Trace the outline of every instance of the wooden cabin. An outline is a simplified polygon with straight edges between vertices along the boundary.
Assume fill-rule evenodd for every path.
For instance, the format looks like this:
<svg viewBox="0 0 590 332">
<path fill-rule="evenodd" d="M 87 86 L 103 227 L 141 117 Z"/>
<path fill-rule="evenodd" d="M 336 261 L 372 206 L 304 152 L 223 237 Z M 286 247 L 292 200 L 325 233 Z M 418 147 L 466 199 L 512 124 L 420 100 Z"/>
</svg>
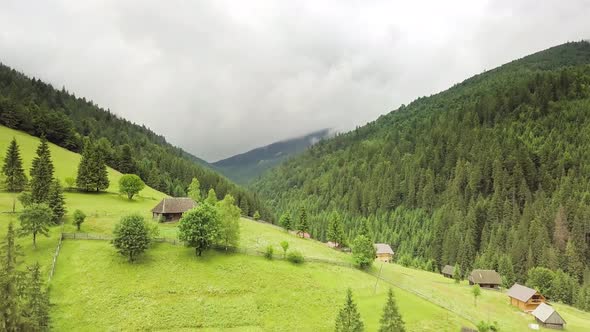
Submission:
<svg viewBox="0 0 590 332">
<path fill-rule="evenodd" d="M 531 314 L 535 317 L 536 321 L 541 325 L 546 328 L 559 329 L 563 329 L 566 323 L 564 319 L 556 312 L 554 308 L 545 303 L 541 303 L 535 310 L 533 310 Z"/>
<path fill-rule="evenodd" d="M 446 265 L 442 268 L 441 273 L 442 275 L 447 278 L 453 278 L 454 271 L 454 267 L 450 265 Z"/>
<path fill-rule="evenodd" d="M 510 298 L 510 302 L 513 306 L 517 307 L 526 312 L 530 312 L 534 310 L 542 303 L 546 303 L 546 299 L 544 296 L 534 289 L 529 288 L 525 286 L 516 283 L 508 290 L 507 294 Z"/>
<path fill-rule="evenodd" d="M 394 252 L 388 244 L 378 243 L 374 245 L 376 252 L 376 259 L 383 262 L 388 263 L 392 262 L 393 260 Z"/>
<path fill-rule="evenodd" d="M 481 270 L 477 269 L 472 271 L 468 278 L 468 280 L 470 285 L 478 284 L 481 288 L 499 289 L 502 282 L 499 274 L 494 270 Z"/>
<path fill-rule="evenodd" d="M 190 198 L 185 197 L 177 198 L 165 198 L 156 205 L 152 210 L 153 218 L 163 221 L 177 221 L 182 217 L 183 213 L 195 207 L 196 206 L 196 202 Z"/>
</svg>

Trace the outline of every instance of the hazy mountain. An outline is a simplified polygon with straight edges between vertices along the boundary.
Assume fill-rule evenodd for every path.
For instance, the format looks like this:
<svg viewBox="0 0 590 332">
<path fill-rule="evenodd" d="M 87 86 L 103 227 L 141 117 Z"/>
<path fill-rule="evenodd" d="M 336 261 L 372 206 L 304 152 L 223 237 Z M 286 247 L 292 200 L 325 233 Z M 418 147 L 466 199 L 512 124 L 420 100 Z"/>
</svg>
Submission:
<svg viewBox="0 0 590 332">
<path fill-rule="evenodd" d="M 261 147 L 212 163 L 214 167 L 229 178 L 240 184 L 247 184 L 258 177 L 267 170 L 279 164 L 289 157 L 302 152 L 314 144 L 325 138 L 330 137 L 331 129 L 322 129 L 306 135 L 277 142 Z"/>
</svg>

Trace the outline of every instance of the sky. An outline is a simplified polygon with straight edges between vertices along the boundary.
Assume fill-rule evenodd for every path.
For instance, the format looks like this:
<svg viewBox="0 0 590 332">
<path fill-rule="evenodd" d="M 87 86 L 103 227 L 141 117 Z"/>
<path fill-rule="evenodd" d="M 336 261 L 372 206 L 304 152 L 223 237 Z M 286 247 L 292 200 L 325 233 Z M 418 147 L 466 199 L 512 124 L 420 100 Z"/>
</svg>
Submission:
<svg viewBox="0 0 590 332">
<path fill-rule="evenodd" d="M 534 52 L 566 42 L 590 38 L 590 0 L 436 1 L 316 1 L 244 1 L 224 0 L 198 1 L 44 0 L 1 0 L 0 5 L 0 62 L 90 100 L 120 116 L 150 128 L 174 144 L 210 162 L 280 140 L 305 134 L 321 128 L 332 128 L 339 131 L 354 129 L 419 97 L 439 92 L 471 76 Z"/>
</svg>

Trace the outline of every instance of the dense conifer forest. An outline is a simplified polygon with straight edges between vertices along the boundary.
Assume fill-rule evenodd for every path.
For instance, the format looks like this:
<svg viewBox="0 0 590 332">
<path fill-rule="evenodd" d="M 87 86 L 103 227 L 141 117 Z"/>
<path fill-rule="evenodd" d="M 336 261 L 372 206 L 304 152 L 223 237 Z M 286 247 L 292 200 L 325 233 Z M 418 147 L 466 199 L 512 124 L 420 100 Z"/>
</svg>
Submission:
<svg viewBox="0 0 590 332">
<path fill-rule="evenodd" d="M 256 210 L 266 219 L 273 219 L 270 211 L 263 206 L 258 198 L 232 183 L 215 172 L 201 165 L 206 162 L 166 142 L 164 137 L 156 134 L 144 126 L 140 126 L 121 118 L 109 111 L 101 108 L 88 99 L 77 97 L 64 89 L 58 90 L 38 79 L 27 77 L 21 73 L 0 63 L 0 124 L 12 128 L 24 131 L 35 136 L 44 136 L 51 142 L 76 152 L 83 152 L 86 136 L 105 159 L 107 165 L 124 173 L 137 173 L 149 186 L 174 196 L 185 196 L 187 188 L 193 177 L 198 178 L 204 191 L 212 187 L 221 199 L 227 193 L 232 194 L 245 214 L 253 215 Z"/>
<path fill-rule="evenodd" d="M 278 212 L 297 213 L 302 205 L 307 209 L 311 235 L 326 241 L 331 212 L 336 210 L 342 214 L 348 240 L 352 240 L 364 223 L 368 224 L 373 241 L 392 243 L 399 263 L 436 271 L 446 264 L 459 265 L 464 274 L 475 267 L 497 269 L 506 278 L 524 282 L 541 267 L 549 268 L 556 279 L 568 295 L 554 295 L 554 299 L 575 302 L 576 284 L 589 283 L 590 200 L 590 42 L 574 42 L 549 49 L 475 76 L 439 94 L 420 98 L 360 128 L 319 143 L 302 155 L 287 161 L 255 183 L 254 187 Z"/>
</svg>

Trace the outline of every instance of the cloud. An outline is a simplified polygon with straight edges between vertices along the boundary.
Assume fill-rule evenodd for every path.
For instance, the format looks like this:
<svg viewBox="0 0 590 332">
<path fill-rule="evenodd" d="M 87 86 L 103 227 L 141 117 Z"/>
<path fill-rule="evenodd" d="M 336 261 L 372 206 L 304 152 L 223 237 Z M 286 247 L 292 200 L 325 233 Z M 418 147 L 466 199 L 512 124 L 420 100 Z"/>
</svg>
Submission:
<svg viewBox="0 0 590 332">
<path fill-rule="evenodd" d="M 147 126 L 167 137 L 170 142 L 208 160 L 214 160 L 289 137 L 300 135 L 325 127 L 347 130 L 372 120 L 418 97 L 440 91 L 472 75 L 533 52 L 565 42 L 590 37 L 586 14 L 590 11 L 589 1 L 550 1 L 541 5 L 533 1 L 415 1 L 409 2 L 387 1 L 157 1 L 25 1 L 5 0 L 0 5 L 0 61 L 15 68 L 86 97 L 124 117 Z"/>
</svg>

